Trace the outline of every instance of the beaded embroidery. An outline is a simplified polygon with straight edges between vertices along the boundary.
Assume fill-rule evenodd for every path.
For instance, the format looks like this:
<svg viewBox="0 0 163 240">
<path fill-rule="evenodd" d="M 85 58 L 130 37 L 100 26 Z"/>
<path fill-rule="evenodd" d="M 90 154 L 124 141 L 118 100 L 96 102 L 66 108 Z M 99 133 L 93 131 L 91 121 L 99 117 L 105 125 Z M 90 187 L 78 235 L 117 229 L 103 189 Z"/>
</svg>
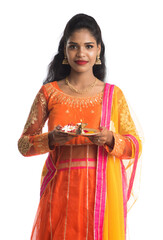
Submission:
<svg viewBox="0 0 163 240">
<path fill-rule="evenodd" d="M 34 141 L 38 143 L 34 145 L 36 146 L 35 147 L 36 151 L 40 153 L 41 154 L 45 154 L 43 153 L 49 152 L 48 136 L 48 133 L 45 133 L 37 136 L 35 136 L 35 140 Z"/>
<path fill-rule="evenodd" d="M 76 97 L 68 95 L 63 92 L 62 92 L 55 88 L 54 87 L 51 83 L 49 83 L 44 86 L 50 99 L 56 103 L 64 104 L 74 108 L 86 108 L 90 106 L 95 106 L 95 104 L 99 104 L 102 103 L 103 91 L 95 95 L 97 96 L 87 97 Z"/>
<path fill-rule="evenodd" d="M 34 135 L 37 134 L 41 133 L 42 129 L 47 117 L 47 104 L 46 99 L 43 94 L 44 93 L 39 92 L 36 97 L 31 108 L 31 110 L 27 121 L 24 128 L 23 134 L 27 132 L 31 126 L 32 125 L 33 125 L 38 121 L 39 109 L 37 105 L 38 105 L 38 103 L 40 104 L 43 118 L 43 120 L 39 126 L 39 127 L 35 133 L 34 131 Z"/>
<path fill-rule="evenodd" d="M 123 155 L 125 147 L 126 141 L 125 143 L 124 137 L 119 134 L 117 134 L 113 133 L 114 139 L 115 139 L 114 143 L 115 141 L 114 147 L 112 153 L 113 156 L 117 157 L 121 157 Z"/>
<path fill-rule="evenodd" d="M 119 100 L 118 104 L 119 104 L 118 110 L 119 108 L 120 112 L 120 124 L 121 129 L 120 131 L 122 135 L 123 133 L 123 135 L 129 132 L 133 134 L 134 135 L 136 134 L 137 136 L 137 131 L 134 123 L 131 117 L 129 109 L 127 103 L 123 94 L 122 94 L 120 99 Z"/>
<path fill-rule="evenodd" d="M 20 152 L 24 155 L 26 155 L 29 150 L 33 144 L 30 143 L 29 138 L 28 136 L 24 136 L 20 138 L 18 142 L 18 147 Z"/>
</svg>

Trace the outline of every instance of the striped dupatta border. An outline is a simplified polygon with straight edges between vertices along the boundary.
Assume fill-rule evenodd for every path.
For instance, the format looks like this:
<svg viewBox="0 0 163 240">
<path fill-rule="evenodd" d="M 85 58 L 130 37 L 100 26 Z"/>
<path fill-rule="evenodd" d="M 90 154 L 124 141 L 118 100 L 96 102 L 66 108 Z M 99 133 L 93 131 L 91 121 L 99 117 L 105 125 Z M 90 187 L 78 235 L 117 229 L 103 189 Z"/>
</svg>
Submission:
<svg viewBox="0 0 163 240">
<path fill-rule="evenodd" d="M 104 148 L 103 146 L 98 146 L 97 160 L 96 179 L 96 190 L 95 197 L 94 218 L 94 239 L 97 240 L 102 240 L 103 236 L 103 227 L 105 210 L 106 194 L 106 176 L 107 156 L 108 156 L 107 152 Z M 100 126 L 104 126 L 110 129 L 111 110 L 112 106 L 112 98 L 114 89 L 114 85 L 111 85 L 107 83 L 105 85 L 103 100 L 102 107 L 101 121 Z"/>
<path fill-rule="evenodd" d="M 124 216 L 125 234 L 125 240 L 126 238 L 126 232 L 127 214 L 127 203 L 131 195 L 131 193 L 135 176 L 137 166 L 139 155 L 139 144 L 136 138 L 132 135 L 128 134 L 129 135 L 124 135 L 124 136 L 129 138 L 133 143 L 135 148 L 135 157 L 134 161 L 133 168 L 130 179 L 129 184 L 128 186 L 127 183 L 127 179 L 126 170 L 122 162 L 122 159 L 121 162 L 122 179 L 123 193 L 123 200 L 124 212 Z"/>
<path fill-rule="evenodd" d="M 133 168 L 129 184 L 127 195 L 127 200 L 129 200 L 131 193 L 131 192 L 133 185 L 134 180 L 137 166 L 139 155 L 139 143 L 137 139 L 132 135 L 129 134 L 124 136 L 128 137 L 128 138 L 132 141 L 135 147 L 135 157 L 134 161 Z"/>
<path fill-rule="evenodd" d="M 125 168 L 122 162 L 122 160 L 120 160 L 121 166 L 122 182 L 123 197 L 123 201 L 124 215 L 124 224 L 125 234 L 125 238 L 126 240 L 126 235 L 127 219 L 127 177 Z"/>
</svg>

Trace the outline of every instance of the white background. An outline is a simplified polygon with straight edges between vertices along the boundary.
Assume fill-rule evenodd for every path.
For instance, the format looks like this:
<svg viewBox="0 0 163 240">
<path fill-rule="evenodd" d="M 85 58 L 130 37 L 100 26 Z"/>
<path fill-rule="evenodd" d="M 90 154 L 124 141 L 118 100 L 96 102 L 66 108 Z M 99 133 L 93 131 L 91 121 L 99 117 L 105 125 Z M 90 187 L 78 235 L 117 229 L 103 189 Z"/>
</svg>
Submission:
<svg viewBox="0 0 163 240">
<path fill-rule="evenodd" d="M 136 0 L 88 1 L 84 0 L 80 1 L 28 0 L 5 0 L 0 3 L 0 97 L 1 110 L 0 139 L 1 143 L 0 172 L 0 239 L 7 240 L 11 239 L 22 240 L 30 239 L 32 227 L 39 200 L 40 175 L 46 155 L 25 158 L 17 151 L 17 143 L 22 131 L 34 98 L 41 86 L 47 72 L 47 67 L 57 49 L 66 22 L 74 15 L 81 12 L 92 15 L 100 25 L 106 47 L 107 71 L 107 82 L 118 85 L 123 91 L 138 118 L 144 132 L 145 142 L 143 152 L 143 160 L 140 197 L 128 216 L 131 240 L 158 239 L 163 239 L 162 227 L 163 203 L 162 185 L 163 179 L 162 138 L 163 134 L 162 127 L 163 118 L 162 110 L 163 99 L 162 95 L 163 69 L 163 9 L 161 0 Z"/>
</svg>

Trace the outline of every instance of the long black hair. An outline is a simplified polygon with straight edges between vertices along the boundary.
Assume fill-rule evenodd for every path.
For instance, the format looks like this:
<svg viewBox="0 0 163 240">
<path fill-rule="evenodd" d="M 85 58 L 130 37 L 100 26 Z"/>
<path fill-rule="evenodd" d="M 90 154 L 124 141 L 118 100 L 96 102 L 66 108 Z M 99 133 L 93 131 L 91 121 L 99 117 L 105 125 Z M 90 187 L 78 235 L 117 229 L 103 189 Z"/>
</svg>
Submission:
<svg viewBox="0 0 163 240">
<path fill-rule="evenodd" d="M 49 63 L 48 73 L 46 78 L 44 82 L 44 84 L 55 81 L 59 81 L 59 80 L 63 79 L 70 74 L 71 69 L 70 65 L 63 65 L 62 62 L 64 58 L 64 49 L 67 42 L 69 38 L 72 34 L 75 31 L 81 29 L 88 29 L 92 35 L 96 39 L 97 45 L 100 44 L 101 46 L 101 54 L 100 52 L 101 65 L 94 65 L 93 68 L 93 72 L 96 78 L 97 78 L 102 81 L 104 81 L 105 74 L 106 70 L 105 63 L 105 47 L 103 42 L 102 39 L 101 31 L 99 26 L 94 18 L 85 14 L 78 14 L 74 16 L 68 21 L 68 22 L 66 26 L 62 37 L 59 43 L 58 52 L 54 57 L 50 64 Z"/>
</svg>

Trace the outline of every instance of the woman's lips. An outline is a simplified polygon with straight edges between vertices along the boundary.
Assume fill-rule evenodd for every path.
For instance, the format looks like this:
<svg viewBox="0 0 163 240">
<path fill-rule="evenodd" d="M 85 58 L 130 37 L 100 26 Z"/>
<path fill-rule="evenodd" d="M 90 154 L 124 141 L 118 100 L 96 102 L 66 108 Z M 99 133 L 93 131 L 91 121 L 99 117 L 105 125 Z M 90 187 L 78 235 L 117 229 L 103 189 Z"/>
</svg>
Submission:
<svg viewBox="0 0 163 240">
<path fill-rule="evenodd" d="M 78 60 L 76 61 L 75 62 L 79 65 L 84 65 L 88 63 L 88 61 Z"/>
</svg>

